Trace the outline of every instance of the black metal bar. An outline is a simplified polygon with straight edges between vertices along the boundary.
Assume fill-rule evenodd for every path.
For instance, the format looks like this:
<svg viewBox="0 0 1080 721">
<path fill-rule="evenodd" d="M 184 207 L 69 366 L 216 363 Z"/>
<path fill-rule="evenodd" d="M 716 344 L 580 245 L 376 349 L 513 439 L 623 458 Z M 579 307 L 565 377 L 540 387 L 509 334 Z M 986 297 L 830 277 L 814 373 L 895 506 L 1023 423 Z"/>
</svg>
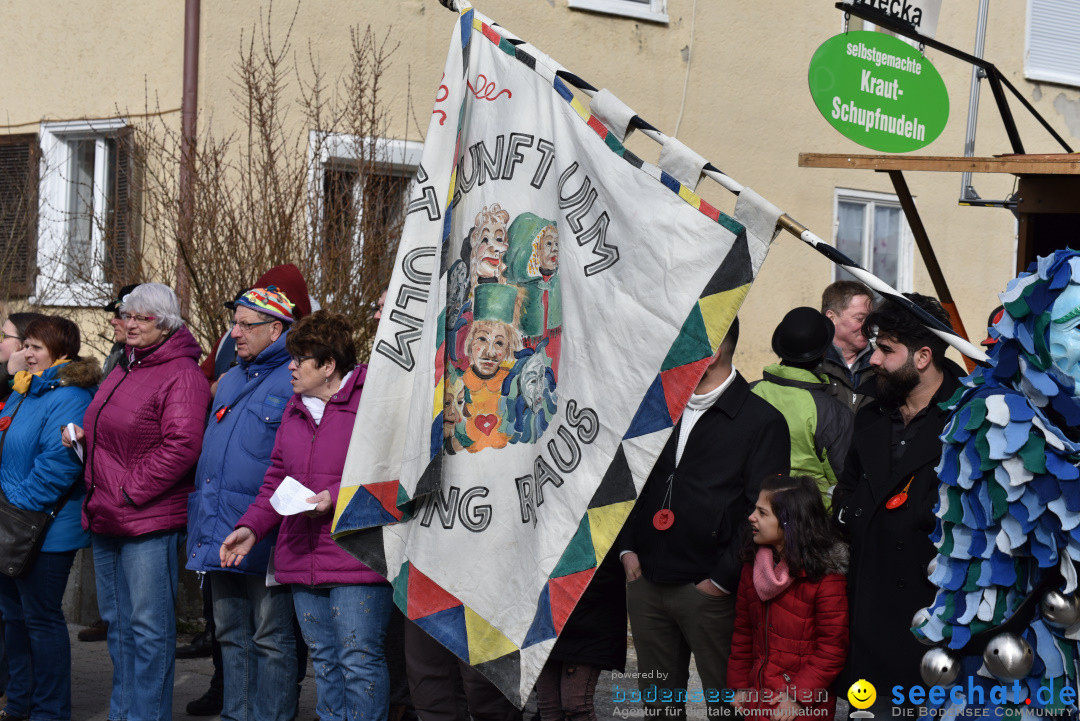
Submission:
<svg viewBox="0 0 1080 721">
<path fill-rule="evenodd" d="M 952 303 L 952 297 L 924 225 L 916 207 L 908 186 L 902 172 L 897 170 L 887 171 L 901 206 L 933 284 L 939 300 L 943 303 Z"/>
<path fill-rule="evenodd" d="M 925 266 L 931 278 L 938 299 L 949 314 L 952 321 L 954 332 L 961 337 L 969 338 L 926 230 L 902 172 L 898 170 L 889 170 L 888 174 L 892 183 Z M 964 359 L 969 373 L 975 370 L 975 361 L 965 356 Z"/>
<path fill-rule="evenodd" d="M 1039 122 L 1066 151 L 1070 153 L 1074 152 L 1070 145 L 1059 135 L 1010 81 L 1003 75 L 998 74 L 1001 81 Z"/>
<path fill-rule="evenodd" d="M 941 42 L 918 33 L 910 24 L 904 23 L 889 15 L 866 6 L 843 2 L 837 2 L 835 7 L 846 13 L 874 23 L 885 28 L 974 65 L 985 68 L 992 67 L 992 63 L 952 47 Z"/>
<path fill-rule="evenodd" d="M 1015 200 L 1008 199 L 1000 200 L 967 199 L 960 199 L 957 205 L 975 207 L 989 207 L 1009 209 L 1014 211 L 1019 203 Z"/>
<path fill-rule="evenodd" d="M 1000 80 L 1000 73 L 992 65 L 987 74 L 987 79 L 990 85 L 997 106 L 1000 113 L 1014 153 L 1019 154 L 1024 154 L 1023 145 Z"/>
</svg>

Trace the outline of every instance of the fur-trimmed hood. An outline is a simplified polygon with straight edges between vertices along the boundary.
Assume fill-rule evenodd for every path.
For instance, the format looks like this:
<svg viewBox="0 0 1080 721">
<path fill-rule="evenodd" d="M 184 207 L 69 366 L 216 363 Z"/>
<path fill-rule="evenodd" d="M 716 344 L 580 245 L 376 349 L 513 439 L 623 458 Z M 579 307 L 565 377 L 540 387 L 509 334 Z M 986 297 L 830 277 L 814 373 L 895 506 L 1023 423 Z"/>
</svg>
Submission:
<svg viewBox="0 0 1080 721">
<path fill-rule="evenodd" d="M 27 371 L 22 371 L 16 374 L 14 390 L 24 395 L 39 396 L 60 387 L 67 386 L 93 390 L 100 384 L 102 377 L 100 364 L 96 359 L 88 358 L 80 359 L 49 367 L 38 375 L 32 375 Z"/>
<path fill-rule="evenodd" d="M 95 358 L 82 358 L 65 364 L 59 368 L 58 377 L 62 385 L 86 388 L 92 388 L 100 384 L 102 377 L 101 365 Z"/>
</svg>

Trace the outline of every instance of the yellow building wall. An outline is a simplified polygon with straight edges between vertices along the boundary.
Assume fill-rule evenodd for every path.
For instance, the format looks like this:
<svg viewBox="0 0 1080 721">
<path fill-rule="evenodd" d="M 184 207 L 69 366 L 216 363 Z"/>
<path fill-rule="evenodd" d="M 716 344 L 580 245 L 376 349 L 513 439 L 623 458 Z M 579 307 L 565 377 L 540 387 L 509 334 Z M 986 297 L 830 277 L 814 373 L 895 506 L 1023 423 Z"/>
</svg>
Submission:
<svg viewBox="0 0 1080 721">
<path fill-rule="evenodd" d="M 817 46 L 842 29 L 842 17 L 829 0 L 758 3 L 712 0 L 667 0 L 668 23 L 662 24 L 569 9 L 566 0 L 477 0 L 475 7 L 598 87 L 607 87 L 657 128 L 678 137 L 739 181 L 754 188 L 823 238 L 832 239 L 836 187 L 893 192 L 887 176 L 867 171 L 798 168 L 799 152 L 871 153 L 841 136 L 817 113 L 807 87 L 807 65 Z M 152 0 L 131 4 L 16 1 L 7 3 L 7 21 L 0 26 L 0 123 L 9 132 L 29 132 L 42 120 L 123 115 L 180 108 L 185 3 Z M 305 0 L 297 5 L 275 2 L 269 28 L 277 42 L 289 31 L 295 60 L 305 68 L 309 45 L 332 80 L 346 71 L 351 26 L 371 24 L 379 35 L 389 30 L 391 42 L 400 43 L 385 81 L 394 119 L 391 136 L 420 140 L 441 72 L 455 16 L 433 0 Z M 949 173 L 907 173 L 907 179 L 971 337 L 982 338 L 985 318 L 1015 267 L 1015 220 L 1007 210 L 959 207 L 960 175 Z M 742 342 L 736 364 L 752 379 L 774 358 L 768 345 L 773 327 L 791 306 L 818 304 L 821 290 L 831 279 L 832 265 L 791 236 L 781 234 L 744 306 Z M 255 2 L 202 0 L 199 95 L 200 130 L 212 124 L 218 135 L 240 128 L 232 95 L 241 44 L 267 31 L 265 7 Z M 985 52 L 1067 140 L 1080 138 L 1080 95 L 1076 88 L 1029 82 L 1022 77 L 1026 2 L 991 4 Z M 925 53 L 943 75 L 951 101 L 950 120 L 943 134 L 920 153 L 959 156 L 963 151 L 971 67 L 930 49 Z M 937 39 L 969 52 L 974 48 L 977 2 L 943 2 Z M 976 155 L 1007 153 L 1010 149 L 987 83 L 982 85 Z M 1013 101 L 1012 107 L 1028 152 L 1057 152 L 1059 146 Z M 1000 199 L 1013 190 L 1013 176 L 980 175 L 972 181 L 982 197 Z M 709 180 L 700 187 L 707 200 L 730 212 L 734 198 Z M 914 290 L 934 293 L 925 269 L 914 248 Z M 630 146 L 648 161 L 658 158 L 659 147 L 639 137 Z M 297 98 L 296 82 L 287 91 Z M 166 116 L 178 124 L 178 112 Z"/>
</svg>

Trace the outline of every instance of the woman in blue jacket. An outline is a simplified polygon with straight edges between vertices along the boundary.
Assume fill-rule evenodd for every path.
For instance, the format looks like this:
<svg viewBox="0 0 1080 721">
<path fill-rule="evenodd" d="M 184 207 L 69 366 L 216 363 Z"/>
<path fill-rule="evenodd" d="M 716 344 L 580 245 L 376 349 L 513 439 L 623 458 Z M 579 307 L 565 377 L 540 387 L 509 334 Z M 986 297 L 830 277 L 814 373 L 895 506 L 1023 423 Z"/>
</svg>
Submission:
<svg viewBox="0 0 1080 721">
<path fill-rule="evenodd" d="M 61 444 L 61 429 L 70 422 L 80 423 L 101 377 L 98 362 L 79 358 L 81 343 L 79 329 L 72 321 L 52 315 L 31 322 L 26 328 L 24 347 L 28 370 L 16 374 L 13 391 L 0 413 L 0 487 L 10 503 L 26 510 L 46 511 L 54 509 L 63 498 L 68 498 L 47 531 L 41 551 L 26 575 L 15 579 L 0 575 L 0 612 L 3 616 L 10 676 L 6 706 L 0 713 L 0 721 L 44 718 L 65 721 L 71 718 L 71 693 L 70 646 L 61 601 L 76 551 L 89 545 L 89 534 L 82 529 L 80 505 L 85 491 L 81 464 L 74 452 Z"/>
</svg>

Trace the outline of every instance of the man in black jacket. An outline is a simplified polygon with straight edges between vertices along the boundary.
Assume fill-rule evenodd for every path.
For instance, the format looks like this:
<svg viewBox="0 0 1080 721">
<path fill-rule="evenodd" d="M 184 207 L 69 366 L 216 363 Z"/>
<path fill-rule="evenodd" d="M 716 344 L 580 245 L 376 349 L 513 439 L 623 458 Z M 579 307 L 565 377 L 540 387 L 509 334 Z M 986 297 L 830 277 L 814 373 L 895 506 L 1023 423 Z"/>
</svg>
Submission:
<svg viewBox="0 0 1080 721">
<path fill-rule="evenodd" d="M 620 549 L 627 580 L 627 605 L 638 661 L 639 685 L 647 708 L 655 714 L 667 709 L 664 717 L 682 717 L 686 698 L 706 700 L 711 709 L 720 709 L 735 612 L 735 594 L 742 564 L 740 550 L 762 478 L 789 472 L 789 433 L 782 414 L 751 392 L 747 382 L 731 365 L 739 333 L 736 318 L 656 463 L 627 522 Z M 689 660 L 692 652 L 705 689 L 687 689 Z"/>
<path fill-rule="evenodd" d="M 935 469 L 943 449 L 939 438 L 948 414 L 938 405 L 951 398 L 964 371 L 944 357 L 947 344 L 924 327 L 910 312 L 888 300 L 865 320 L 864 333 L 876 337 L 876 348 L 870 361 L 875 373 L 874 401 L 857 413 L 853 443 L 833 499 L 833 512 L 852 545 L 848 585 L 851 643 L 847 665 L 836 686 L 841 693 L 860 678 L 870 681 L 878 691 L 878 707 L 887 712 L 890 687 L 922 684 L 918 665 L 925 650 L 909 631 L 914 613 L 933 601 L 936 588 L 928 582 L 927 565 L 936 552 L 928 537 L 934 528 L 939 483 Z M 917 294 L 907 294 L 915 303 L 949 325 L 949 316 L 935 299 Z"/>
</svg>

